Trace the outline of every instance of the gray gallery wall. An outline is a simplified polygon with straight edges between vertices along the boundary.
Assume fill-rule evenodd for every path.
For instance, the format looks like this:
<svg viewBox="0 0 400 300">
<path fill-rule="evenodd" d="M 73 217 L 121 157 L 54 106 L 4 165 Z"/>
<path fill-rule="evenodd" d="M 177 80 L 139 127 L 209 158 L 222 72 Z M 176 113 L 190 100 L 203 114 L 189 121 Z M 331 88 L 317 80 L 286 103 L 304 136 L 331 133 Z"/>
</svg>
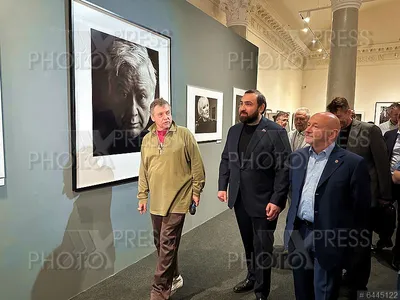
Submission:
<svg viewBox="0 0 400 300">
<path fill-rule="evenodd" d="M 141 216 L 137 211 L 137 184 L 133 183 L 76 194 L 71 193 L 71 171 L 68 158 L 69 148 L 69 117 L 68 74 L 65 61 L 67 42 L 65 34 L 65 20 L 66 8 L 64 0 L 1 0 L 0 5 L 0 26 L 1 64 L 3 92 L 4 136 L 6 164 L 6 186 L 0 188 L 0 283 L 1 299 L 14 300 L 32 299 L 37 300 L 64 300 L 139 260 L 153 251 L 149 215 Z M 186 232 L 220 213 L 227 208 L 216 199 L 219 158 L 232 117 L 232 86 L 244 89 L 256 87 L 257 70 L 256 61 L 229 64 L 230 53 L 256 58 L 258 49 L 183 0 L 96 0 L 95 3 L 126 18 L 153 29 L 170 31 L 172 39 L 172 91 L 173 117 L 179 125 L 186 125 L 186 84 L 224 91 L 223 139 L 221 144 L 207 143 L 200 145 L 206 168 L 207 182 L 198 212 L 195 216 L 188 216 L 185 228 Z M 71 261 L 72 253 L 77 257 L 80 251 L 88 253 L 94 261 Z M 45 260 L 46 270 L 40 270 Z"/>
</svg>

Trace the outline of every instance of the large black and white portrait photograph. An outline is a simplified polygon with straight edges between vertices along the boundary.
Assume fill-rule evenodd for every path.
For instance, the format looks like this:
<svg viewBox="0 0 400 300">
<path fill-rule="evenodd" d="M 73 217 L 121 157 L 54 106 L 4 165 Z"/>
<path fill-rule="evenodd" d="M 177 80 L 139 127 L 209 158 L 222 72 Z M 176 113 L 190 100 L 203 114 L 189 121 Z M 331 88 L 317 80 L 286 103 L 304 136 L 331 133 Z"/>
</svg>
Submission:
<svg viewBox="0 0 400 300">
<path fill-rule="evenodd" d="M 76 158 L 74 166 L 74 190 L 81 190 L 107 184 L 136 180 L 138 176 L 141 156 L 141 142 L 151 124 L 150 105 L 155 98 L 161 97 L 170 102 L 171 89 L 170 84 L 170 38 L 161 34 L 116 16 L 111 13 L 84 1 L 72 0 L 71 21 L 72 42 L 71 49 L 74 65 L 71 65 L 72 117 L 72 153 Z M 109 175 L 89 177 L 91 166 L 114 171 L 111 181 Z"/>
<path fill-rule="evenodd" d="M 238 111 L 239 111 L 240 102 L 246 90 L 241 89 L 237 88 L 233 88 L 233 97 L 232 120 L 232 125 L 234 125 L 240 122 L 239 117 Z"/>
<path fill-rule="evenodd" d="M 150 104 L 154 99 L 159 97 L 158 62 L 158 52 L 135 43 L 92 29 L 91 33 L 92 45 L 92 70 L 93 142 L 94 156 L 103 155 L 112 155 L 125 153 L 140 152 L 140 143 L 147 131 L 148 126 L 151 122 L 150 113 Z"/>
<path fill-rule="evenodd" d="M 376 102 L 375 107 L 375 116 L 374 121 L 376 125 L 380 125 L 380 124 L 385 122 L 389 120 L 390 119 L 388 110 L 389 106 L 394 102 Z"/>
<path fill-rule="evenodd" d="M 192 131 L 197 141 L 210 141 L 222 139 L 222 117 L 223 97 L 223 93 L 221 92 L 209 90 L 192 86 L 187 86 L 187 128 Z"/>
</svg>

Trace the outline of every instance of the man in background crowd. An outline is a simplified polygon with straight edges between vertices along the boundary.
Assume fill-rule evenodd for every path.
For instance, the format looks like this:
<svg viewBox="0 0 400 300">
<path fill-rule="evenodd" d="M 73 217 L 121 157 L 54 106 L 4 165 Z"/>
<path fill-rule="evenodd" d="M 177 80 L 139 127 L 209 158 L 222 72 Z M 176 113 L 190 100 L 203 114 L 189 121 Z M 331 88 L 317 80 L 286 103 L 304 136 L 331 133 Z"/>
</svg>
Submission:
<svg viewBox="0 0 400 300">
<path fill-rule="evenodd" d="M 307 127 L 308 120 L 310 119 L 310 111 L 309 109 L 305 107 L 301 107 L 296 110 L 294 116 L 294 120 L 295 130 L 289 132 L 288 136 L 292 151 L 308 146 L 307 142 L 305 140 L 305 132 L 304 132 Z"/>
<path fill-rule="evenodd" d="M 398 118 L 400 114 L 400 103 L 398 102 L 394 102 L 396 103 L 392 103 L 388 108 L 388 112 L 389 120 L 379 125 L 380 128 L 382 132 L 382 134 L 384 134 L 388 131 L 397 129 L 398 122 Z"/>
<path fill-rule="evenodd" d="M 289 117 L 289 113 L 281 111 L 276 115 L 275 120 L 275 122 L 281 126 L 282 127 L 286 129 L 286 128 L 288 124 Z"/>
<path fill-rule="evenodd" d="M 400 116 L 398 116 L 398 128 L 386 132 L 384 135 L 386 142 L 388 153 L 390 160 L 390 170 L 392 175 L 392 179 L 393 183 L 392 188 L 393 201 L 398 201 L 398 214 L 398 223 L 397 227 L 395 245 L 392 250 L 393 256 L 392 265 L 396 270 L 400 270 L 400 231 L 399 227 L 400 223 L 400 182 L 398 181 L 400 170 Z"/>
<path fill-rule="evenodd" d="M 327 107 L 328 111 L 334 114 L 339 118 L 341 126 L 339 137 L 337 141 L 340 147 L 361 156 L 366 160 L 371 181 L 371 193 L 372 197 L 371 204 L 371 215 L 369 227 L 370 232 L 369 235 L 370 243 L 372 243 L 372 233 L 375 223 L 381 221 L 376 219 L 375 211 L 378 206 L 392 201 L 391 186 L 391 181 L 389 165 L 389 160 L 386 149 L 387 149 L 382 133 L 378 126 L 357 120 L 351 117 L 352 111 L 346 99 L 342 97 L 335 97 Z M 354 249 L 353 257 L 349 261 L 349 265 L 346 269 L 347 271 L 344 277 L 344 283 L 348 284 L 353 295 L 359 290 L 367 290 L 367 286 L 371 270 L 371 244 L 367 247 L 361 245 Z M 380 246 L 385 247 L 389 241 L 381 241 Z"/>
</svg>

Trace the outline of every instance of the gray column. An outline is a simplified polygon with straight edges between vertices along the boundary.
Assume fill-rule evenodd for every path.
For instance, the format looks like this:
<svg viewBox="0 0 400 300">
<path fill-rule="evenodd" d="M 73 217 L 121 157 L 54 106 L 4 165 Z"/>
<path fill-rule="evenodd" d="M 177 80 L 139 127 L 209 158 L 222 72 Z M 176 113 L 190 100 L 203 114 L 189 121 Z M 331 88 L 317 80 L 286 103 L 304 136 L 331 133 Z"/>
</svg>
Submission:
<svg viewBox="0 0 400 300">
<path fill-rule="evenodd" d="M 363 0 L 331 0 L 333 17 L 332 26 L 332 33 L 330 53 L 330 59 L 327 88 L 327 97 L 326 102 L 330 103 L 333 98 L 337 96 L 345 97 L 348 101 L 351 108 L 354 108 L 355 89 L 356 77 L 357 52 L 358 36 L 358 21 L 359 9 Z"/>
</svg>

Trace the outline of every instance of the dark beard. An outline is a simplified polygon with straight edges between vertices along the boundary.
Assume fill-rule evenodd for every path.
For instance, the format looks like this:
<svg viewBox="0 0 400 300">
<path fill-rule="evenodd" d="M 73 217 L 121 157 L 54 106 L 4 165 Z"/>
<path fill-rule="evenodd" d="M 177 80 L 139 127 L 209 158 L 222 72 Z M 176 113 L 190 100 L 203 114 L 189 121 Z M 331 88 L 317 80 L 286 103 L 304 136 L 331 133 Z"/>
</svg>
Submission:
<svg viewBox="0 0 400 300">
<path fill-rule="evenodd" d="M 259 115 L 257 110 L 254 114 L 250 115 L 240 115 L 239 118 L 240 121 L 245 124 L 253 123 L 258 120 Z"/>
</svg>

